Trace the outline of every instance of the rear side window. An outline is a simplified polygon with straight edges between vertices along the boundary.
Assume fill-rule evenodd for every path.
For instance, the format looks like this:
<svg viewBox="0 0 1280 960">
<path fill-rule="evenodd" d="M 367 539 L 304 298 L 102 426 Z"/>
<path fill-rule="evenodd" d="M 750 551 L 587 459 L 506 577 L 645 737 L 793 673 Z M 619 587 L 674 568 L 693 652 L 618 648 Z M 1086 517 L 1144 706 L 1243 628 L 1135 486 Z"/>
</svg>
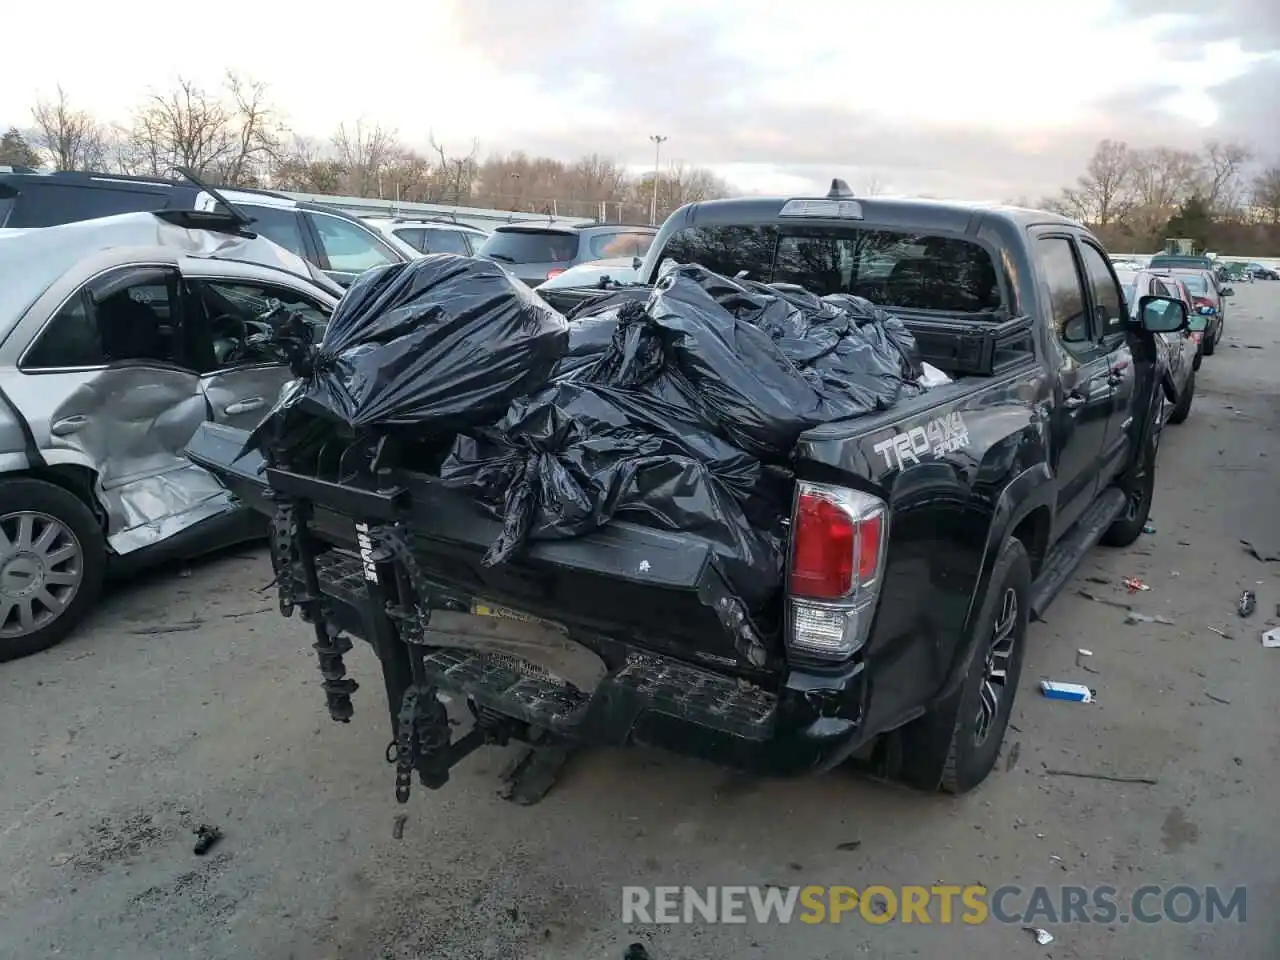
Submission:
<svg viewBox="0 0 1280 960">
<path fill-rule="evenodd" d="M 496 230 L 480 248 L 481 254 L 503 262 L 523 264 L 571 261 L 578 256 L 579 234 L 554 231 L 516 230 Z"/>
<path fill-rule="evenodd" d="M 246 214 L 254 219 L 251 229 L 284 248 L 305 259 L 307 255 L 296 210 L 289 208 L 277 208 L 265 206 L 238 204 Z"/>
<path fill-rule="evenodd" d="M 466 256 L 470 254 L 470 250 L 460 232 L 450 229 L 423 230 L 424 235 L 421 248 L 423 252 L 431 254 L 442 253 L 456 254 Z"/>
<path fill-rule="evenodd" d="M 400 241 L 421 252 L 425 252 L 424 241 L 425 230 L 418 228 L 405 228 L 392 231 L 393 235 Z"/>
<path fill-rule="evenodd" d="M 605 233 L 601 232 L 592 236 L 588 239 L 589 255 L 592 260 L 645 256 L 653 240 L 654 234 L 643 232 L 623 232 Z"/>
<path fill-rule="evenodd" d="M 1194 294 L 1202 294 L 1208 291 L 1208 285 L 1206 281 L 1203 277 L 1196 275 L 1189 275 L 1182 278 L 1189 291 Z"/>
<path fill-rule="evenodd" d="M 137 190 L 125 187 L 43 183 L 22 186 L 3 225 L 10 228 L 32 228 L 58 225 L 126 213 L 164 210 L 168 204 L 169 196 L 158 191 Z"/>
</svg>

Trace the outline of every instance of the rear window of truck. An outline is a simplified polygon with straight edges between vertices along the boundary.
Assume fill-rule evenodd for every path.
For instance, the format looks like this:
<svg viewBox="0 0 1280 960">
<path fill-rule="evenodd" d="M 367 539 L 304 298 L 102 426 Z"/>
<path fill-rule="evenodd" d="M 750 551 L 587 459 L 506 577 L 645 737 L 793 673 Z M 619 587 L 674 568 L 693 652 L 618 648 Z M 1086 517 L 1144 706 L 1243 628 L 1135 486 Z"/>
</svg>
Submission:
<svg viewBox="0 0 1280 960">
<path fill-rule="evenodd" d="M 578 255 L 579 234 L 560 231 L 538 230 L 499 230 L 489 236 L 477 253 L 482 256 L 490 256 L 497 260 L 517 264 L 546 263 L 571 261 Z"/>
<path fill-rule="evenodd" d="M 687 227 L 670 238 L 663 251 L 663 259 L 699 264 L 721 274 L 733 275 L 745 270 L 750 280 L 797 284 L 819 294 L 851 293 L 886 307 L 965 314 L 992 313 L 1001 309 L 1001 297 L 994 266 L 985 248 L 973 242 L 952 237 L 854 228 L 747 226 Z"/>
</svg>

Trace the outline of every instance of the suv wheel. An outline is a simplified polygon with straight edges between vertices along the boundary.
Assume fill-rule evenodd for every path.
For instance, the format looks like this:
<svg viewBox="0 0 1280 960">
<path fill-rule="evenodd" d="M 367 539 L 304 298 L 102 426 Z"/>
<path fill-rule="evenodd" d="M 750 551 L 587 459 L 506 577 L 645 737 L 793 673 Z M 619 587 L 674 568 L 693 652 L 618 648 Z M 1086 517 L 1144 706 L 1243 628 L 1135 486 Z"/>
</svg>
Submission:
<svg viewBox="0 0 1280 960">
<path fill-rule="evenodd" d="M 47 648 L 63 640 L 89 613 L 100 594 L 105 566 L 105 544 L 97 519 L 77 497 L 59 486 L 31 478 L 0 479 L 0 661 L 15 659 Z"/>
</svg>

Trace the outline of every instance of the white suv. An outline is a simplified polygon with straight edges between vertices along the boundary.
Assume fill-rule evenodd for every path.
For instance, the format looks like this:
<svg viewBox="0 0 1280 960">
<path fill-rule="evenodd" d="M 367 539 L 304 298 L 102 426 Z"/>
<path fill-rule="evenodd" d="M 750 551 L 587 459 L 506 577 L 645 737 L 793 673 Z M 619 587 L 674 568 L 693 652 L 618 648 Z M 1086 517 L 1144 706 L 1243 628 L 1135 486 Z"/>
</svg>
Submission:
<svg viewBox="0 0 1280 960">
<path fill-rule="evenodd" d="M 424 254 L 451 253 L 469 256 L 475 254 L 489 235 L 483 231 L 457 222 L 424 218 L 367 216 L 362 218 L 370 227 Z"/>
</svg>

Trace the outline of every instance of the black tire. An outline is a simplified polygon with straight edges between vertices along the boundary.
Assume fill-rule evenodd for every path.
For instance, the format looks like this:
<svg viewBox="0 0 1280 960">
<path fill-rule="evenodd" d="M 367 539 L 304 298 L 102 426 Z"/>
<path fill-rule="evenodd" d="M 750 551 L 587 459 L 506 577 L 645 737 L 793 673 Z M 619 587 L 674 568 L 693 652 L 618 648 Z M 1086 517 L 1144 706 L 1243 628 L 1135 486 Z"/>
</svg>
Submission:
<svg viewBox="0 0 1280 960">
<path fill-rule="evenodd" d="M 1125 482 L 1128 504 L 1125 513 L 1110 526 L 1100 539 L 1101 544 L 1111 547 L 1127 547 L 1136 541 L 1141 535 L 1149 517 L 1154 495 L 1156 454 L 1155 440 L 1148 441 L 1139 469 L 1132 472 Z"/>
<path fill-rule="evenodd" d="M 29 655 L 59 643 L 79 625 L 94 607 L 100 595 L 106 563 L 106 547 L 101 527 L 90 509 L 70 492 L 54 484 L 26 477 L 0 479 L 0 518 L 29 512 L 53 518 L 73 537 L 80 550 L 79 581 L 69 602 L 63 610 L 42 626 L 22 636 L 7 636 L 0 632 L 0 662 Z M 5 582 L 0 580 L 0 602 L 4 599 Z M 5 576 L 4 567 L 0 565 L 0 577 Z M 0 631 L 5 629 L 6 623 L 0 623 Z"/>
<path fill-rule="evenodd" d="M 1193 400 L 1195 384 L 1195 372 L 1193 371 L 1188 377 L 1178 401 L 1170 415 L 1167 423 L 1176 425 L 1185 422 L 1189 415 Z"/>
<path fill-rule="evenodd" d="M 959 691 L 959 705 L 940 785 L 942 791 L 955 795 L 965 793 L 982 783 L 995 767 L 1008 725 L 1021 674 L 1030 612 L 1031 567 L 1025 545 L 1014 537 L 1005 541 L 998 557 L 976 627 L 981 633 L 969 673 Z M 1002 685 L 988 675 L 993 665 L 999 666 L 997 652 L 1004 632 L 1001 627 L 1007 627 L 1009 647 Z M 994 706 L 987 698 L 995 695 Z"/>
<path fill-rule="evenodd" d="M 1218 337 L 1216 329 L 1206 329 L 1205 334 L 1202 340 L 1202 352 L 1203 356 L 1211 356 L 1214 354 Z"/>
<path fill-rule="evenodd" d="M 889 776 L 915 789 L 961 794 L 979 785 L 994 769 L 1007 726 L 1022 667 L 1030 603 L 1031 568 L 1026 550 L 1022 542 L 1011 538 L 1005 541 L 995 562 L 989 588 L 973 628 L 978 634 L 970 668 L 956 692 L 924 714 L 887 737 Z M 979 737 L 978 724 L 997 617 L 1003 610 L 1002 602 L 1009 591 L 1013 592 L 1015 607 L 1011 648 L 996 709 L 986 722 L 984 735 Z"/>
</svg>

